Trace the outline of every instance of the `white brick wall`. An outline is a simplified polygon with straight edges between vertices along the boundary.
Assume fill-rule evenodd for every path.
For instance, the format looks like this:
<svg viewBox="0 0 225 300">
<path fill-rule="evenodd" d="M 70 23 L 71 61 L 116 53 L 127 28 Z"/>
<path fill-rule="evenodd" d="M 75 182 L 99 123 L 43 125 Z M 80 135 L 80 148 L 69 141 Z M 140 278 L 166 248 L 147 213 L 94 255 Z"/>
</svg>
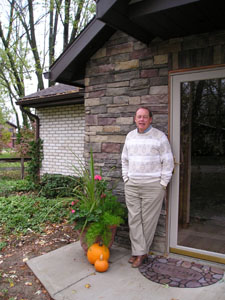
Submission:
<svg viewBox="0 0 225 300">
<path fill-rule="evenodd" d="M 43 143 L 44 159 L 42 163 L 41 174 L 48 173 L 52 174 L 75 175 L 73 165 L 79 167 L 78 161 L 80 160 L 84 162 L 83 156 L 84 150 L 84 136 L 85 120 L 84 105 L 80 104 L 78 105 L 63 106 L 50 108 L 39 108 L 36 112 L 40 119 L 40 138 L 44 141 Z"/>
</svg>

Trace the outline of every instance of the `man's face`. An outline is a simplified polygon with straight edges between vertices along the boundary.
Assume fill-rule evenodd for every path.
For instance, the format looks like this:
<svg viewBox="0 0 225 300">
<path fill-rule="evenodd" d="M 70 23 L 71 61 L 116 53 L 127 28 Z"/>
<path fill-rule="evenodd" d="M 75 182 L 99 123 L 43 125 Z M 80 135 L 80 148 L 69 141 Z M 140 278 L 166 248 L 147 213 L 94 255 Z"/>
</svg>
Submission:
<svg viewBox="0 0 225 300">
<path fill-rule="evenodd" d="M 136 112 L 135 118 L 136 119 L 134 119 L 139 132 L 142 133 L 149 127 L 152 122 L 152 117 L 149 116 L 149 114 L 148 110 L 141 108 Z"/>
</svg>

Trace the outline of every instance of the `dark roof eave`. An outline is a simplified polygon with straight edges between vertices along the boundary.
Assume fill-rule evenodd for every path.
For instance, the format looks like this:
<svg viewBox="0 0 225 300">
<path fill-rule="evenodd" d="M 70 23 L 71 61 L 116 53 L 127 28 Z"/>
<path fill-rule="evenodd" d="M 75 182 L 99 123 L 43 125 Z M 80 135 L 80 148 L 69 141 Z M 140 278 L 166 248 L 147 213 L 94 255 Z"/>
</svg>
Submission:
<svg viewBox="0 0 225 300">
<path fill-rule="evenodd" d="M 142 28 L 135 23 L 129 18 L 127 13 L 129 10 L 129 4 L 130 0 L 106 0 L 108 1 L 103 0 L 99 0 L 98 2 L 96 15 L 97 19 L 102 21 L 109 25 L 118 30 L 121 30 L 131 36 L 147 44 L 155 37 L 152 35 L 143 28 Z"/>
<path fill-rule="evenodd" d="M 54 96 L 46 97 L 40 97 L 31 99 L 21 100 L 17 101 L 16 104 L 22 107 L 28 107 L 39 108 L 53 106 L 66 105 L 71 104 L 80 104 L 84 103 L 84 93 L 82 92 L 78 92 L 74 93 Z"/>
<path fill-rule="evenodd" d="M 137 39 L 145 43 L 149 43 L 154 38 L 158 37 L 164 40 L 177 37 L 202 33 L 210 31 L 224 29 L 224 1 L 185 0 L 180 0 L 168 1 L 162 0 L 152 1 L 144 0 L 131 2 L 130 0 L 97 0 L 97 12 L 95 17 L 69 47 L 62 54 L 50 68 L 50 80 L 68 84 L 73 84 L 78 80 L 84 79 L 86 63 L 90 58 L 109 38 L 116 30 L 120 30 Z M 200 7 L 202 15 L 197 15 Z M 190 22 L 192 16 L 194 21 Z M 165 26 L 165 19 L 168 24 Z M 220 13 L 220 17 L 216 16 Z"/>
<path fill-rule="evenodd" d="M 95 17 L 75 40 L 61 55 L 55 62 L 51 65 L 50 70 L 47 76 L 50 77 L 51 81 L 64 83 L 68 84 L 74 82 L 69 78 L 65 75 L 70 73 L 69 67 L 75 62 L 76 66 L 74 70 L 76 73 L 80 73 L 84 74 L 84 70 L 87 59 L 92 55 L 100 48 L 95 45 L 100 44 L 100 40 L 103 40 L 104 38 L 101 38 L 101 33 L 105 38 L 105 35 L 110 36 L 115 30 L 112 29 L 106 24 Z M 78 78 L 79 81 L 82 78 Z"/>
</svg>

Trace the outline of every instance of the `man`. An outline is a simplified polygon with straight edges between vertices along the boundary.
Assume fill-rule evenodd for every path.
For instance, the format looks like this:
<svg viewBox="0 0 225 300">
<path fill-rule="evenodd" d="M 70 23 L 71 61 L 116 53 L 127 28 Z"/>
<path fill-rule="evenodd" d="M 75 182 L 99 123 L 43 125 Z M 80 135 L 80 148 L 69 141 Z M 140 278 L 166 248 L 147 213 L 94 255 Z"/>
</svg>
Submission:
<svg viewBox="0 0 225 300">
<path fill-rule="evenodd" d="M 147 257 L 148 252 L 153 240 L 154 235 L 160 214 L 167 185 L 171 178 L 174 165 L 170 144 L 165 134 L 161 131 L 152 127 L 152 115 L 150 110 L 146 107 L 142 107 L 137 110 L 134 118 L 137 128 L 129 133 L 126 138 L 122 154 L 122 174 L 125 185 L 125 193 L 126 203 L 128 210 L 128 219 L 132 252 L 129 262 L 135 268 L 139 267 Z"/>
</svg>

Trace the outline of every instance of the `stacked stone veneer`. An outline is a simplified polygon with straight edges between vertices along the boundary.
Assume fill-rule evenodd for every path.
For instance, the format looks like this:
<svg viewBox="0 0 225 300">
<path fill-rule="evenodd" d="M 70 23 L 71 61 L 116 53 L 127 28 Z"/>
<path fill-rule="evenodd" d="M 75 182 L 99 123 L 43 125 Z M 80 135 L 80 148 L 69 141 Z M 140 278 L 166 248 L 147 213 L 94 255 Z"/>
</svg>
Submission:
<svg viewBox="0 0 225 300">
<path fill-rule="evenodd" d="M 198 67 L 225 63 L 225 32 L 221 32 L 191 36 L 173 39 L 166 41 L 154 40 L 148 46 L 121 32 L 116 32 L 90 60 L 87 65 L 85 84 L 86 88 L 85 101 L 86 126 L 85 133 L 85 155 L 88 159 L 90 146 L 93 149 L 96 165 L 101 167 L 104 175 L 109 173 L 112 180 L 119 180 L 116 192 L 122 202 L 124 198 L 123 184 L 121 177 L 121 153 L 126 134 L 134 128 L 133 116 L 138 106 L 149 106 L 153 112 L 153 125 L 167 133 L 168 129 L 169 108 L 168 85 L 168 75 L 170 70 Z M 163 208 L 153 245 L 153 250 L 166 251 L 166 222 L 167 210 Z M 121 243 L 127 244 L 126 233 L 122 232 L 118 235 Z M 109 172 L 112 167 L 116 168 Z"/>
<path fill-rule="evenodd" d="M 47 173 L 52 174 L 75 175 L 73 166 L 79 167 L 78 159 L 84 162 L 83 156 L 84 150 L 84 127 L 85 123 L 84 112 L 84 105 L 77 105 L 61 106 L 59 107 L 38 109 L 37 114 L 40 119 L 40 137 L 43 141 L 44 159 L 42 163 L 41 174 Z"/>
</svg>

